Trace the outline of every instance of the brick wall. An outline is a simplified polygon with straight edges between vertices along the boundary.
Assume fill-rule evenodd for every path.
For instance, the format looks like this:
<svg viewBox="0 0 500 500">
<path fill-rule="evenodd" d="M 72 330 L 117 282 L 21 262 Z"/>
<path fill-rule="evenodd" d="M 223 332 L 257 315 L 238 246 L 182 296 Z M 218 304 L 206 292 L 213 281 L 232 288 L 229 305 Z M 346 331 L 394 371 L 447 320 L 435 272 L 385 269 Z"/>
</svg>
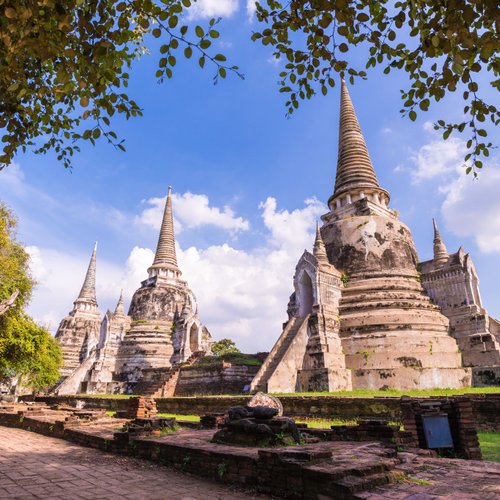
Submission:
<svg viewBox="0 0 500 500">
<path fill-rule="evenodd" d="M 280 398 L 284 408 L 284 415 L 294 417 L 307 417 L 332 418 L 349 420 L 361 418 L 381 418 L 394 421 L 402 421 L 403 417 L 400 398 L 390 397 L 359 398 L 320 396 L 285 396 Z M 209 413 L 218 413 L 225 412 L 230 406 L 244 405 L 248 402 L 249 396 L 208 396 L 204 397 L 189 397 L 157 398 L 158 412 L 164 413 L 203 415 Z M 476 426 L 482 429 L 500 430 L 500 394 L 470 395 Z M 84 400 L 87 408 L 103 408 L 116 411 L 127 409 L 128 399 L 86 397 L 82 396 L 63 396 L 59 397 L 40 397 L 36 400 L 52 404 L 68 404 L 74 406 L 76 400 Z"/>
</svg>

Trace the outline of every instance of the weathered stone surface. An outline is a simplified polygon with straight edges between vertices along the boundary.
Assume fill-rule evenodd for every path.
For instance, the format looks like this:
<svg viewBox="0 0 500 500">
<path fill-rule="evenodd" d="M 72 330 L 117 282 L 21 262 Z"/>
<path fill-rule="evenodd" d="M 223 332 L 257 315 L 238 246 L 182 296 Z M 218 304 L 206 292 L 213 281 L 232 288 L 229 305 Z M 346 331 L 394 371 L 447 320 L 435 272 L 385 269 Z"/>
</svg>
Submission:
<svg viewBox="0 0 500 500">
<path fill-rule="evenodd" d="M 96 258 L 94 250 L 85 282 L 79 297 L 75 302 L 75 309 L 61 324 L 57 336 L 63 347 L 65 365 L 62 373 L 66 378 L 56 390 L 61 394 L 69 394 L 79 392 L 99 393 L 108 392 L 133 392 L 134 388 L 144 377 L 144 373 L 149 370 L 164 370 L 189 360 L 194 356 L 210 351 L 211 336 L 198 317 L 196 299 L 185 281 L 181 279 L 181 272 L 176 261 L 171 198 L 169 190 L 155 258 L 152 266 L 148 270 L 148 277 L 133 296 L 128 315 L 125 315 L 123 301 L 121 295 L 114 313 L 107 312 L 101 324 L 95 297 L 95 276 Z M 147 395 L 147 388 L 142 388 Z"/>
<path fill-rule="evenodd" d="M 233 407 L 229 409 L 227 418 L 222 425 L 220 430 L 213 435 L 212 442 L 249 446 L 266 446 L 284 445 L 301 442 L 301 436 L 296 424 L 292 419 L 285 417 L 277 417 L 278 412 L 278 408 L 267 406 L 257 405 L 243 407 L 241 406 Z"/>
<path fill-rule="evenodd" d="M 461 356 L 455 339 L 449 335 L 449 321 L 424 291 L 417 268 L 418 258 L 410 229 L 398 219 L 398 214 L 388 207 L 390 194 L 379 185 L 344 81 L 341 92 L 338 163 L 334 192 L 328 201 L 330 212 L 321 217 L 325 225 L 317 233 L 313 256 L 306 251 L 299 261 L 294 278 L 294 291 L 288 306 L 289 320 L 276 344 L 252 384 L 252 388 L 276 392 L 319 391 L 350 389 L 404 389 L 470 386 L 471 371 L 463 368 Z M 437 242 L 435 247 L 441 261 L 447 251 Z"/>
<path fill-rule="evenodd" d="M 266 407 L 271 408 L 276 410 L 276 416 L 283 416 L 283 407 L 281 401 L 277 397 L 266 394 L 262 392 L 257 392 L 251 399 L 248 404 L 248 407 L 253 408 L 262 407 Z"/>
<path fill-rule="evenodd" d="M 462 353 L 464 365 L 474 367 L 483 367 L 500 366 L 500 330 L 498 321 L 490 317 L 482 303 L 479 287 L 479 279 L 471 257 L 461 247 L 456 253 L 449 255 L 446 250 L 435 227 L 435 252 L 434 259 L 420 263 L 418 268 L 421 273 L 422 285 L 435 304 L 439 306 L 443 314 L 449 319 L 451 335 L 456 339 Z"/>
</svg>

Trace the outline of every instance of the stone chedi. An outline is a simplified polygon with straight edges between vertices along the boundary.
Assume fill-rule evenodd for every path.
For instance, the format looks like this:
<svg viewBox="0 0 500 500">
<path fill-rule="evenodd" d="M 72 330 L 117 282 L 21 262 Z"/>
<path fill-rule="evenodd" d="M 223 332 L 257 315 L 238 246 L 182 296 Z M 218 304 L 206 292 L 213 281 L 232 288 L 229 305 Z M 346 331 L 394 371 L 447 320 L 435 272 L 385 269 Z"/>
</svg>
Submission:
<svg viewBox="0 0 500 500">
<path fill-rule="evenodd" d="M 173 364 L 185 361 L 197 352 L 210 350 L 211 337 L 207 329 L 201 323 L 198 315 L 196 298 L 185 281 L 181 279 L 181 271 L 178 267 L 175 246 L 171 191 L 169 187 L 156 253 L 152 266 L 148 270 L 148 277 L 134 294 L 130 307 L 131 327 L 121 344 L 117 357 L 118 370 L 128 384 L 136 383 L 143 377 L 143 370 L 169 367 Z"/>
<path fill-rule="evenodd" d="M 93 251 L 83 285 L 77 299 L 75 300 L 73 309 L 61 322 L 55 336 L 61 344 L 63 356 L 63 366 L 61 370 L 61 376 L 66 377 L 72 373 L 88 356 L 90 351 L 97 345 L 99 338 L 99 332 L 101 320 L 96 297 L 96 260 L 97 242 L 94 247 Z"/>
<path fill-rule="evenodd" d="M 497 367 L 496 371 L 500 372 L 500 322 L 489 316 L 482 303 L 479 287 L 479 279 L 470 255 L 466 253 L 462 247 L 455 253 L 449 254 L 441 238 L 435 221 L 433 221 L 434 227 L 434 259 L 418 264 L 418 268 L 421 273 L 421 282 L 430 297 L 440 308 L 443 314 L 449 319 L 451 335 L 456 339 L 462 353 L 464 366 L 472 367 Z"/>
<path fill-rule="evenodd" d="M 211 337 L 207 329 L 200 323 L 195 296 L 181 276 L 176 257 L 172 207 L 171 188 L 169 187 L 157 248 L 153 264 L 148 270 L 148 277 L 133 296 L 128 315 L 125 312 L 122 293 L 114 312 L 108 310 L 102 321 L 98 312 L 95 289 L 96 271 L 96 251 L 94 250 L 85 281 L 73 310 L 61 323 L 57 335 L 63 349 L 64 365 L 60 375 L 64 378 L 55 390 L 58 394 L 122 392 L 133 392 L 138 383 L 148 374 L 147 380 L 155 380 L 156 370 L 167 376 L 171 368 L 210 351 Z M 147 392 L 148 382 L 141 384 L 141 390 Z"/>
<path fill-rule="evenodd" d="M 252 384 L 252 388 L 272 391 L 362 389 L 404 389 L 470 386 L 471 370 L 462 367 L 462 357 L 455 340 L 449 333 L 449 320 L 431 300 L 422 286 L 417 268 L 418 258 L 410 230 L 388 206 L 391 195 L 379 185 L 345 82 L 342 81 L 337 172 L 334 191 L 328 202 L 330 211 L 322 217 L 324 224 L 317 233 L 314 254 L 304 252 L 297 266 L 294 281 L 295 292 L 291 297 L 288 308 L 289 319 L 282 334 Z"/>
</svg>

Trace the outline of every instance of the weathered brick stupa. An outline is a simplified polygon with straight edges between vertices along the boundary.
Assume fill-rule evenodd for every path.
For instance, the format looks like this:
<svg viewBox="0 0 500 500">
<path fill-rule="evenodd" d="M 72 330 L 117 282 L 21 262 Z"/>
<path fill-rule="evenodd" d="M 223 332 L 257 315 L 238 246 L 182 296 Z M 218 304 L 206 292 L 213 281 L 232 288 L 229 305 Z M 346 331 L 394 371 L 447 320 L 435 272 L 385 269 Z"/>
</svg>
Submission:
<svg viewBox="0 0 500 500">
<path fill-rule="evenodd" d="M 58 339 L 61 345 L 63 356 L 63 365 L 60 373 L 62 377 L 66 377 L 72 373 L 88 355 L 92 348 L 96 346 L 98 342 L 101 319 L 96 298 L 96 258 L 97 242 L 94 247 L 83 285 L 77 299 L 75 300 L 73 309 L 61 322 L 54 338 Z"/>
<path fill-rule="evenodd" d="M 475 375 L 482 372 L 485 376 L 488 372 L 493 386 L 494 379 L 500 380 L 500 322 L 490 316 L 482 303 L 479 287 L 479 279 L 471 257 L 461 246 L 456 253 L 449 254 L 444 243 L 441 238 L 435 221 L 433 221 L 434 227 L 434 259 L 419 263 L 418 268 L 421 273 L 421 281 L 424 288 L 433 301 L 440 307 L 442 312 L 450 320 L 450 333 L 457 341 L 463 356 L 463 365 L 481 369 L 473 371 Z M 489 380 L 478 381 L 478 383 L 485 383 Z"/>
<path fill-rule="evenodd" d="M 83 287 L 71 313 L 63 319 L 56 335 L 62 346 L 64 365 L 61 371 L 62 379 L 52 391 L 61 394 L 92 393 L 131 393 L 141 381 L 140 390 L 146 392 L 155 384 L 168 382 L 171 377 L 170 369 L 210 352 L 211 337 L 207 329 L 200 323 L 195 296 L 181 277 L 176 257 L 171 192 L 169 188 L 158 244 L 153 264 L 148 270 L 149 277 L 134 294 L 128 315 L 125 314 L 123 299 L 121 293 L 114 313 L 108 310 L 101 322 L 97 306 L 95 286 L 96 278 L 96 250 L 94 249 Z"/>
<path fill-rule="evenodd" d="M 442 387 L 457 388 L 471 385 L 471 371 L 462 367 L 462 358 L 456 342 L 449 334 L 449 321 L 431 301 L 422 286 L 417 268 L 418 259 L 410 230 L 399 220 L 396 212 L 388 208 L 390 194 L 380 187 L 345 83 L 342 81 L 337 173 L 334 191 L 328 202 L 330 212 L 322 216 L 321 236 L 326 248 L 328 263 L 322 264 L 304 254 L 299 262 L 294 280 L 295 292 L 289 304 L 289 321 L 265 364 L 253 383 L 254 388 L 289 391 L 294 390 L 288 379 L 273 383 L 273 376 L 288 359 L 288 370 L 296 372 L 295 387 L 304 390 L 335 390 L 349 385 L 341 360 L 345 355 L 345 367 L 350 370 L 352 389 L 424 389 Z M 339 371 L 338 378 L 314 376 L 304 383 L 300 381 L 305 369 L 321 370 Z M 310 322 L 318 314 L 318 325 L 323 329 L 325 341 L 318 343 L 315 328 Z M 322 278 L 321 266 L 329 266 L 330 282 Z M 312 356 L 313 350 L 322 351 L 322 356 Z M 309 268 L 302 263 L 309 259 Z"/>
<path fill-rule="evenodd" d="M 126 382 L 129 390 L 144 377 L 143 371 L 147 369 L 170 368 L 173 364 L 185 361 L 195 353 L 210 350 L 211 337 L 206 327 L 202 325 L 198 316 L 196 298 L 185 281 L 181 279 L 182 273 L 178 266 L 176 255 L 171 192 L 169 188 L 158 242 L 153 264 L 148 270 L 148 279 L 142 282 L 140 287 L 133 296 L 129 310 L 129 315 L 132 321 L 130 329 L 124 337 L 117 354 L 117 371 L 121 374 L 122 380 Z"/>
<path fill-rule="evenodd" d="M 296 267 L 294 278 L 294 292 L 291 296 L 288 306 L 289 321 L 284 324 L 283 332 L 252 382 L 251 389 L 276 392 L 329 391 L 351 389 L 351 374 L 346 368 L 339 335 L 339 321 L 338 310 L 342 287 L 341 274 L 328 260 L 324 243 L 317 224 L 313 254 L 305 250 Z"/>
</svg>

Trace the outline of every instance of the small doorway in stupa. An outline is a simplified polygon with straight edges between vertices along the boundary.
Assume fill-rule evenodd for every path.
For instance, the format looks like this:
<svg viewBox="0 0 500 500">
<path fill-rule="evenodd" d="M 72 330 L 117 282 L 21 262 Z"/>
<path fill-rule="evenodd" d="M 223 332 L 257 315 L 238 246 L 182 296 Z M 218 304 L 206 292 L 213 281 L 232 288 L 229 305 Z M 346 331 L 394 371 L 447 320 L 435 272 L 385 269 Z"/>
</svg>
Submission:
<svg viewBox="0 0 500 500">
<path fill-rule="evenodd" d="M 190 329 L 189 338 L 191 354 L 199 350 L 199 329 L 198 324 L 197 326 L 194 322 Z"/>
<path fill-rule="evenodd" d="M 304 317 L 312 313 L 312 309 L 314 301 L 313 286 L 311 278 L 307 272 L 303 272 L 303 273 L 299 281 L 299 316 Z"/>
</svg>

